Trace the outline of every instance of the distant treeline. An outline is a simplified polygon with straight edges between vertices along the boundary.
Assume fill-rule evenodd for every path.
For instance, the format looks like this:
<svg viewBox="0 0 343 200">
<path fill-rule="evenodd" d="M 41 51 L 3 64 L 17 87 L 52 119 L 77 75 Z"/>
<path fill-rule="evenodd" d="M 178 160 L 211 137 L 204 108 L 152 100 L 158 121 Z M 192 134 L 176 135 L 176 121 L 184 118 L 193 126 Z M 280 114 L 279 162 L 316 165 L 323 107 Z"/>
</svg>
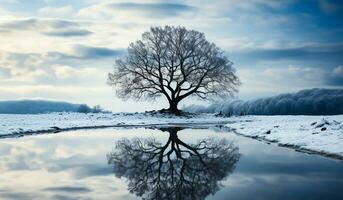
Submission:
<svg viewBox="0 0 343 200">
<path fill-rule="evenodd" d="M 10 100 L 8 101 L 0 101 L 0 114 L 37 114 L 55 112 L 79 112 L 84 113 L 99 112 L 103 112 L 103 111 L 99 105 L 95 106 L 91 108 L 91 107 L 86 104 L 74 104 L 66 102 L 53 101 L 43 100 Z"/>
<path fill-rule="evenodd" d="M 203 106 L 193 105 L 185 107 L 184 109 L 189 112 L 216 113 L 221 113 L 225 115 L 330 115 L 343 114 L 343 89 L 310 89 L 308 90 L 302 90 L 296 93 L 286 94 L 280 94 L 280 95 L 267 98 L 262 98 L 250 101 L 234 100 L 214 103 L 209 106 Z"/>
</svg>

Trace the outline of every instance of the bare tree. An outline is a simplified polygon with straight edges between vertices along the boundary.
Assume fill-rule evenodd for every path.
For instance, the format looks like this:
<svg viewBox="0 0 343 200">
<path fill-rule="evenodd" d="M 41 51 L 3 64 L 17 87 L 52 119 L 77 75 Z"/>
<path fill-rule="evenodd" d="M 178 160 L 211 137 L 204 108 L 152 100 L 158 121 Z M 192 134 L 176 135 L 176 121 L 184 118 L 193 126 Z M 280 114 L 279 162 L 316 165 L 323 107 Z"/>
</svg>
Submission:
<svg viewBox="0 0 343 200">
<path fill-rule="evenodd" d="M 124 99 L 133 98 L 138 100 L 142 99 L 154 99 L 161 96 L 165 96 L 169 103 L 169 111 L 175 114 L 179 113 L 178 107 L 178 103 L 182 100 L 191 95 L 196 96 L 202 99 L 211 99 L 211 97 L 222 97 L 230 95 L 236 92 L 240 82 L 235 73 L 232 62 L 225 56 L 223 51 L 214 44 L 207 41 L 203 33 L 193 30 L 188 30 L 183 27 L 176 27 L 166 26 L 164 27 L 153 27 L 142 35 L 142 39 L 130 44 L 128 48 L 128 54 L 124 57 L 116 60 L 115 64 L 114 73 L 109 73 L 108 80 L 108 84 L 116 87 L 116 93 L 119 97 Z"/>
</svg>

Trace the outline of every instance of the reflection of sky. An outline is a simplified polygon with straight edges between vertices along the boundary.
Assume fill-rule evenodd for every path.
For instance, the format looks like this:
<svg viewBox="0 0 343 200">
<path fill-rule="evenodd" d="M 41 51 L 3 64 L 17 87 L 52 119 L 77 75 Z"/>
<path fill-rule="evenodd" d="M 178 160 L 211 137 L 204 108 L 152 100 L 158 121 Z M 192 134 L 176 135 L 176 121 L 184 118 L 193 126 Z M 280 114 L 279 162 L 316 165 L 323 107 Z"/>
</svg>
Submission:
<svg viewBox="0 0 343 200">
<path fill-rule="evenodd" d="M 111 166 L 107 165 L 106 154 L 112 151 L 115 147 L 115 141 L 125 136 L 129 138 L 137 137 L 158 137 L 159 140 L 166 141 L 169 133 L 161 133 L 155 130 L 134 129 L 130 130 L 121 130 L 103 129 L 105 130 L 84 131 L 60 133 L 55 135 L 48 135 L 0 140 L 0 198 L 7 199 L 136 199 L 126 191 L 126 182 L 115 177 L 112 173 Z M 211 136 L 221 136 L 233 141 L 239 146 L 239 150 L 242 155 L 235 170 L 222 184 L 226 186 L 209 199 L 251 199 L 298 199 L 322 199 L 326 197 L 342 199 L 343 195 L 343 170 L 342 163 L 316 156 L 310 156 L 287 149 L 265 144 L 254 140 L 225 133 L 208 130 L 184 130 L 178 134 L 181 139 L 188 143 L 193 143 L 197 140 Z"/>
</svg>

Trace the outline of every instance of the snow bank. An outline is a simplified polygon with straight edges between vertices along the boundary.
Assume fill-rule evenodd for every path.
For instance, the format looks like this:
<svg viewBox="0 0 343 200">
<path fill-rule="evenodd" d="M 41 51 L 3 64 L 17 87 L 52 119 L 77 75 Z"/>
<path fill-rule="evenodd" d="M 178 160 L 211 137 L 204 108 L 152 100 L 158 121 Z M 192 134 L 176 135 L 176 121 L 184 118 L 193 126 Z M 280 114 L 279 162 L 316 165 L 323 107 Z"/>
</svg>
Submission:
<svg viewBox="0 0 343 200">
<path fill-rule="evenodd" d="M 343 157 L 343 115 L 337 115 L 333 116 L 250 116 L 236 117 L 232 118 L 233 122 L 225 126 L 231 128 L 242 135 L 259 138 L 278 143 L 285 146 L 292 146 L 302 150 L 307 150 L 319 152 L 325 154 L 335 154 Z M 240 119 L 238 123 L 237 117 Z M 249 120 L 242 120 L 247 119 Z"/>
<path fill-rule="evenodd" d="M 43 131 L 60 130 L 72 128 L 91 127 L 116 126 L 117 125 L 140 125 L 178 123 L 201 123 L 218 122 L 218 118 L 211 114 L 201 115 L 195 115 L 198 116 L 193 118 L 187 117 L 172 117 L 160 114 L 138 113 L 118 113 L 114 114 L 110 113 L 91 113 L 87 114 L 81 113 L 52 113 L 48 114 L 21 115 L 7 114 L 0 114 L 0 135 L 18 134 L 38 131 L 43 132 Z"/>
</svg>

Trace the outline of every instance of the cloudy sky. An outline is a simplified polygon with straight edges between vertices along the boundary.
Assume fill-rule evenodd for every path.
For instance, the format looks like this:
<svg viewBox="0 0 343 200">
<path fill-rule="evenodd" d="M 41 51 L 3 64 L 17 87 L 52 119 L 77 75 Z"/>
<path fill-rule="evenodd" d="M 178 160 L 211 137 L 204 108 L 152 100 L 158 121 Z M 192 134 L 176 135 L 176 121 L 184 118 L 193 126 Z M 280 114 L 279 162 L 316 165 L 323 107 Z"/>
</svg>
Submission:
<svg viewBox="0 0 343 200">
<path fill-rule="evenodd" d="M 112 70 L 115 58 L 124 54 L 129 43 L 140 38 L 141 34 L 151 26 L 164 25 L 180 25 L 203 32 L 209 40 L 214 42 L 226 52 L 229 59 L 233 61 L 242 82 L 237 98 L 250 99 L 286 92 L 293 92 L 301 89 L 314 87 L 343 88 L 343 19 L 343 2 L 339 0 L 220 0 L 213 1 L 199 0 L 177 1 L 129 1 L 69 0 L 0 0 L 0 99 L 12 99 L 35 98 L 54 99 L 93 105 L 98 104 L 115 111 L 130 111 L 160 108 L 166 103 L 162 100 L 154 103 L 146 102 L 122 101 L 116 98 L 112 89 L 106 85 L 107 74 Z"/>
</svg>

